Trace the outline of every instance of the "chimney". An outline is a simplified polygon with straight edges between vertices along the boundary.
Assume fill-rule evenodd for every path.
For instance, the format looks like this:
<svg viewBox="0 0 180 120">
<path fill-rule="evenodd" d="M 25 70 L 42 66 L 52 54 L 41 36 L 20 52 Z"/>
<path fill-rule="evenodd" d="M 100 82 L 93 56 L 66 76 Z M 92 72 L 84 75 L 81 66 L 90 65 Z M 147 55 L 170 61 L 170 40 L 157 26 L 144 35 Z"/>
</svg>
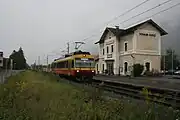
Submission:
<svg viewBox="0 0 180 120">
<path fill-rule="evenodd" d="M 115 26 L 117 30 L 118 28 L 119 30 L 119 26 Z"/>
</svg>

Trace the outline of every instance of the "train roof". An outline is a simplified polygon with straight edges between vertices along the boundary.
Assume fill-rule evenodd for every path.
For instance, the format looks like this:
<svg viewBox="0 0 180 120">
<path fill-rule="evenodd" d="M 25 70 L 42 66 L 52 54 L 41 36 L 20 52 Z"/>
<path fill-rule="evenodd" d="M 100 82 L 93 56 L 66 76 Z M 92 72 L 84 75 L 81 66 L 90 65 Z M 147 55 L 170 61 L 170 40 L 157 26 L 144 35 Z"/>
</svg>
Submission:
<svg viewBox="0 0 180 120">
<path fill-rule="evenodd" d="M 69 59 L 78 58 L 80 58 L 84 55 L 85 55 L 85 54 L 77 54 L 78 55 L 74 55 L 67 57 L 66 57 L 59 59 L 54 60 L 53 63 L 55 63 L 61 61 L 65 61 Z M 94 58 L 94 56 L 92 55 L 87 55 L 86 53 L 86 56 L 88 58 Z"/>
<path fill-rule="evenodd" d="M 80 51 L 77 51 L 67 54 L 64 55 L 64 57 L 60 57 L 60 58 L 54 60 L 54 62 L 60 60 L 71 57 L 72 56 L 78 55 L 82 55 L 86 54 L 87 55 L 91 55 L 90 52 L 87 52 L 79 50 Z"/>
<path fill-rule="evenodd" d="M 69 54 L 66 54 L 65 57 L 67 56 L 67 57 L 75 55 L 83 54 L 90 55 L 90 52 L 80 51 L 76 51 Z"/>
</svg>

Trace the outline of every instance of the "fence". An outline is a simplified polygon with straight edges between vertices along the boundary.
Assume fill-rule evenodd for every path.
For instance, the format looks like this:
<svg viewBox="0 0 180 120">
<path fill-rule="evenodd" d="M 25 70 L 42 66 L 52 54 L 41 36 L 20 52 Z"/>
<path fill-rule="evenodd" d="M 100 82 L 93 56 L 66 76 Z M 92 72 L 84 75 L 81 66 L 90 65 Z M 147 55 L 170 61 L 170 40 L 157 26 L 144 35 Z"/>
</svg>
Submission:
<svg viewBox="0 0 180 120">
<path fill-rule="evenodd" d="M 7 79 L 7 78 L 20 72 L 24 70 L 1 70 L 0 73 L 0 83 L 4 83 Z"/>
</svg>

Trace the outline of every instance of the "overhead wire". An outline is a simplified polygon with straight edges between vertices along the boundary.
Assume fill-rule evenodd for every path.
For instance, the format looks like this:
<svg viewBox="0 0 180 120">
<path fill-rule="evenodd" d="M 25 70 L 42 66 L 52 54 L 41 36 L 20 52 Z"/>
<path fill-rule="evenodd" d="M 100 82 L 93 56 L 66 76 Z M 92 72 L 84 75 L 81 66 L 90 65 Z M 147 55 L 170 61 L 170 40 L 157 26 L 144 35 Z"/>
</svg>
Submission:
<svg viewBox="0 0 180 120">
<path fill-rule="evenodd" d="M 174 0 L 168 0 L 155 6 L 149 9 L 138 14 L 129 18 L 128 19 L 123 21 L 120 23 L 118 24 L 122 24 L 132 19 L 144 14 L 150 11 L 160 7 L 161 6 L 166 4 Z"/>
<path fill-rule="evenodd" d="M 146 3 L 151 0 L 146 0 L 142 2 L 130 9 L 115 17 L 111 20 L 109 20 L 109 21 L 104 23 L 106 27 L 109 23 L 110 23 L 119 18 L 123 16 L 137 8 Z M 82 40 L 79 41 L 85 41 L 95 36 L 97 36 L 97 34 L 94 34 L 90 36 L 86 38 L 85 38 Z M 101 30 L 100 33 L 102 32 Z M 99 33 L 98 32 L 98 34 L 99 34 Z M 70 41 L 69 42 L 70 44 Z M 72 40 L 72 42 L 73 42 L 73 41 Z M 62 48 L 61 47 L 61 49 L 62 49 Z"/>
<path fill-rule="evenodd" d="M 122 24 L 132 19 L 144 14 L 159 7 L 172 1 L 174 0 L 168 0 L 155 6 L 147 10 L 136 15 L 131 17 L 126 20 L 125 20 L 118 24 Z M 92 38 L 92 36 L 96 36 L 99 35 L 100 32 L 101 34 L 103 31 L 99 32 L 99 33 L 95 35 L 93 35 L 91 36 L 85 39 L 82 40 L 87 40 L 91 38 Z M 171 8 L 170 6 L 170 9 L 174 7 L 176 6 L 172 6 Z M 156 14 L 152 16 L 149 16 L 152 17 L 156 15 Z M 168 10 L 169 10 L 169 9 L 168 8 Z M 167 11 L 167 10 L 166 9 L 166 11 Z M 160 10 L 160 12 L 161 12 L 161 11 Z M 148 18 L 149 18 L 150 17 L 148 17 Z"/>
<path fill-rule="evenodd" d="M 135 22 L 138 23 L 144 20 L 155 16 L 159 14 L 167 11 L 180 5 L 180 2 L 172 6 L 162 10 L 154 14 L 142 19 L 138 21 Z M 127 26 L 131 26 L 135 24 L 136 23 L 133 23 L 129 25 Z"/>
<path fill-rule="evenodd" d="M 172 0 L 168 0 L 155 6 L 147 10 L 136 15 L 129 18 L 130 19 L 125 20 L 118 24 L 122 24 L 132 19 L 137 17 L 150 11 L 160 7 L 161 6 L 170 2 L 170 1 L 174 1 Z M 149 1 L 150 0 L 147 0 L 141 3 L 129 10 L 118 16 L 107 22 L 108 24 L 114 20 L 115 20 L 119 17 L 126 15 L 125 14 L 126 12 L 126 14 L 131 11 L 145 3 Z M 169 10 L 175 7 L 180 5 L 180 3 L 178 3 L 174 5 L 158 12 L 150 16 L 146 17 L 146 19 L 157 15 L 161 13 Z M 85 41 L 88 40 L 93 37 L 99 35 L 99 33 L 104 32 L 102 31 L 100 32 L 99 32 L 96 34 L 94 34 L 88 37 L 81 40 L 81 41 Z M 143 20 L 139 20 L 138 22 L 142 21 Z"/>
<path fill-rule="evenodd" d="M 137 8 L 146 3 L 151 0 L 146 0 L 142 2 L 130 9 L 115 17 L 107 22 L 104 23 L 106 27 L 109 23 L 110 23 L 125 15 Z M 80 41 L 85 41 L 90 38 L 94 36 L 96 36 L 96 34 L 94 34 L 90 36 L 86 38 L 85 38 L 82 40 Z M 100 31 L 100 33 L 101 33 L 101 32 Z"/>
<path fill-rule="evenodd" d="M 121 17 L 132 11 L 137 8 L 146 3 L 151 0 L 146 0 L 144 1 L 132 8 L 126 11 L 120 15 L 119 15 L 116 17 L 115 17 L 111 20 L 106 23 L 108 24 L 114 21 L 115 20 L 116 20 Z"/>
</svg>

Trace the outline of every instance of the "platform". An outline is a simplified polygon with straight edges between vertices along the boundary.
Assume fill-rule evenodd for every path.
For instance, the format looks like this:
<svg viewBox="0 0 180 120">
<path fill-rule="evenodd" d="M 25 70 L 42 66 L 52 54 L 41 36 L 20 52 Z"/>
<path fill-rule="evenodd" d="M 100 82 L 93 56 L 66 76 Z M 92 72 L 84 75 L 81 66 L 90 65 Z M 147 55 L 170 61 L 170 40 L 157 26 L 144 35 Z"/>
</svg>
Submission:
<svg viewBox="0 0 180 120">
<path fill-rule="evenodd" d="M 109 76 L 101 75 L 97 75 L 93 78 L 95 79 L 105 81 L 109 81 L 118 82 L 126 84 L 134 84 L 138 86 L 152 87 L 166 89 L 178 90 L 179 92 L 180 88 L 180 79 L 173 79 L 172 76 L 156 77 L 139 77 L 133 78 L 118 76 Z"/>
</svg>

